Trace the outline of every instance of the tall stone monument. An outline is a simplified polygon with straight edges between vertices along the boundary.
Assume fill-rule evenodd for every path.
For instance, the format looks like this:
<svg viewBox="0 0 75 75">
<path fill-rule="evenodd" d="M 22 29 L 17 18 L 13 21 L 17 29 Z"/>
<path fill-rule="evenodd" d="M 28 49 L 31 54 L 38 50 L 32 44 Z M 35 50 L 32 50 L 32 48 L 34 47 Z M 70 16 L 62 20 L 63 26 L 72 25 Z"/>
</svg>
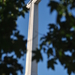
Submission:
<svg viewBox="0 0 75 75">
<path fill-rule="evenodd" d="M 41 0 L 30 0 L 28 4 L 27 3 L 27 8 L 29 8 L 30 9 L 29 22 L 28 37 L 27 48 L 26 64 L 26 68 L 25 75 L 38 75 L 37 72 L 37 62 L 35 61 L 36 60 L 32 61 L 32 54 L 33 56 L 32 52 L 34 49 L 35 51 L 38 46 L 38 5 L 40 1 Z"/>
</svg>

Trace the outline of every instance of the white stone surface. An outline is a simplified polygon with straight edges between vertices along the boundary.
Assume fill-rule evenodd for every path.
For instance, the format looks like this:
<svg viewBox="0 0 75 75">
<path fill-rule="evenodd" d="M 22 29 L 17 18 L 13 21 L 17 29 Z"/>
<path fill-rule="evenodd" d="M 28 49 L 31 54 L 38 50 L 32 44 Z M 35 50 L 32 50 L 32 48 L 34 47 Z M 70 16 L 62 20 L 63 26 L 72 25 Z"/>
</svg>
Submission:
<svg viewBox="0 0 75 75">
<path fill-rule="evenodd" d="M 36 61 L 32 61 L 32 54 L 33 56 L 32 52 L 34 49 L 35 51 L 38 46 L 38 2 L 39 4 L 40 0 L 32 0 L 32 2 L 30 1 L 31 2 L 27 4 L 27 7 L 30 8 L 30 14 L 29 19 L 29 23 L 28 36 L 27 49 L 26 63 L 26 68 L 25 75 L 38 75 L 37 72 L 37 62 Z"/>
</svg>

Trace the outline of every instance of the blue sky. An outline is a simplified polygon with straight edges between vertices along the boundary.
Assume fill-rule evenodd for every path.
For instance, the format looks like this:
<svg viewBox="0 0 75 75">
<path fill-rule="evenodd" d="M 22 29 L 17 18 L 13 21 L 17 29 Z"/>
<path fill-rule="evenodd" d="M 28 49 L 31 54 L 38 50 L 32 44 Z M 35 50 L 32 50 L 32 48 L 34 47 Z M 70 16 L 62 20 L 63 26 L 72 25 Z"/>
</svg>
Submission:
<svg viewBox="0 0 75 75">
<path fill-rule="evenodd" d="M 56 21 L 56 11 L 54 11 L 51 15 L 50 12 L 48 5 L 47 7 L 49 0 L 41 0 L 41 2 L 39 4 L 39 32 L 38 30 L 39 34 L 37 35 L 39 35 L 38 39 L 39 38 L 38 40 L 40 44 L 40 37 L 45 34 L 46 34 L 46 33 L 48 30 L 48 24 L 51 23 L 56 23 L 55 19 Z M 57 60 L 58 64 L 58 65 L 55 66 L 55 71 L 51 70 L 52 69 L 47 69 L 47 56 L 42 52 L 44 59 L 42 63 L 41 60 L 38 64 L 38 75 L 68 75 L 67 72 L 67 70 L 64 70 L 64 69 L 58 61 Z M 20 30 L 20 34 L 24 35 L 25 37 L 26 38 L 27 38 L 28 32 L 28 27 L 29 17 L 29 13 L 26 13 L 25 15 L 25 19 L 21 17 L 18 18 L 17 22 L 18 26 L 17 29 Z M 26 55 L 25 55 L 19 60 L 19 64 L 20 63 L 23 65 L 24 69 L 25 72 L 25 65 Z M 28 1 L 30 0 L 26 0 L 26 4 Z M 25 58 L 24 59 L 24 60 L 21 59 Z M 18 74 L 20 75 L 20 73 Z M 24 75 L 24 73 L 22 74 Z M 74 75 L 73 73 L 72 75 Z"/>
</svg>

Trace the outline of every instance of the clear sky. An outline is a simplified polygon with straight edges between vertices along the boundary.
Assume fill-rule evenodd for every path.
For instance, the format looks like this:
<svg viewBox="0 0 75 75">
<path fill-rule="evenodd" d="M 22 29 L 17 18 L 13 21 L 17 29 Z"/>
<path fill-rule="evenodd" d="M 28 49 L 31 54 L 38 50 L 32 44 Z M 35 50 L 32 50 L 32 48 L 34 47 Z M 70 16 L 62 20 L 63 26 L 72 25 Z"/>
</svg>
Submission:
<svg viewBox="0 0 75 75">
<path fill-rule="evenodd" d="M 56 12 L 55 11 L 51 14 L 50 15 L 50 10 L 48 6 L 47 7 L 49 0 L 41 0 L 41 2 L 39 4 L 39 32 L 38 30 L 39 34 L 39 38 L 38 36 L 39 40 L 38 40 L 40 44 L 40 37 L 45 34 L 46 34 L 46 33 L 48 30 L 48 24 L 51 23 L 56 23 L 55 19 L 56 21 Z M 67 72 L 66 68 L 64 71 L 64 69 L 58 61 L 57 60 L 58 64 L 58 65 L 55 66 L 55 71 L 51 70 L 52 69 L 47 69 L 47 56 L 43 53 L 42 53 L 44 58 L 42 63 L 41 60 L 38 64 L 38 75 L 68 75 Z M 28 25 L 29 17 L 29 13 L 25 14 L 25 19 L 21 17 L 19 17 L 17 21 L 18 27 L 16 28 L 20 30 L 20 34 L 24 35 L 25 37 L 26 38 L 27 38 L 28 30 Z M 20 63 L 23 65 L 24 69 L 25 72 L 25 64 L 26 56 L 25 55 L 19 60 L 19 64 Z M 26 4 L 28 1 L 30 0 L 26 0 Z M 24 59 L 24 60 L 21 59 L 25 58 Z M 19 75 L 21 75 L 20 72 Z M 24 73 L 22 74 L 24 75 Z M 72 75 L 74 75 L 73 73 Z"/>
</svg>

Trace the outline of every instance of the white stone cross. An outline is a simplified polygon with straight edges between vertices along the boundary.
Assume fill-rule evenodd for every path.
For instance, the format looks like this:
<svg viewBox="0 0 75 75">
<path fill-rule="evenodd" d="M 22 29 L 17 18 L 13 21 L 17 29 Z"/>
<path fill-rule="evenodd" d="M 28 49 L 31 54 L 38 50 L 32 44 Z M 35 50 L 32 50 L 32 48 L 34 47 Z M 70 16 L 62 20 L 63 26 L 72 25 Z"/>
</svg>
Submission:
<svg viewBox="0 0 75 75">
<path fill-rule="evenodd" d="M 27 49 L 26 63 L 25 75 L 38 75 L 37 72 L 37 62 L 35 61 L 36 60 L 32 61 L 32 54 L 33 56 L 32 52 L 34 49 L 35 51 L 37 47 L 38 49 L 38 3 L 41 1 L 39 0 L 30 0 L 28 4 L 27 3 L 27 8 L 31 9 L 30 10 L 29 23 L 28 36 Z"/>
</svg>

